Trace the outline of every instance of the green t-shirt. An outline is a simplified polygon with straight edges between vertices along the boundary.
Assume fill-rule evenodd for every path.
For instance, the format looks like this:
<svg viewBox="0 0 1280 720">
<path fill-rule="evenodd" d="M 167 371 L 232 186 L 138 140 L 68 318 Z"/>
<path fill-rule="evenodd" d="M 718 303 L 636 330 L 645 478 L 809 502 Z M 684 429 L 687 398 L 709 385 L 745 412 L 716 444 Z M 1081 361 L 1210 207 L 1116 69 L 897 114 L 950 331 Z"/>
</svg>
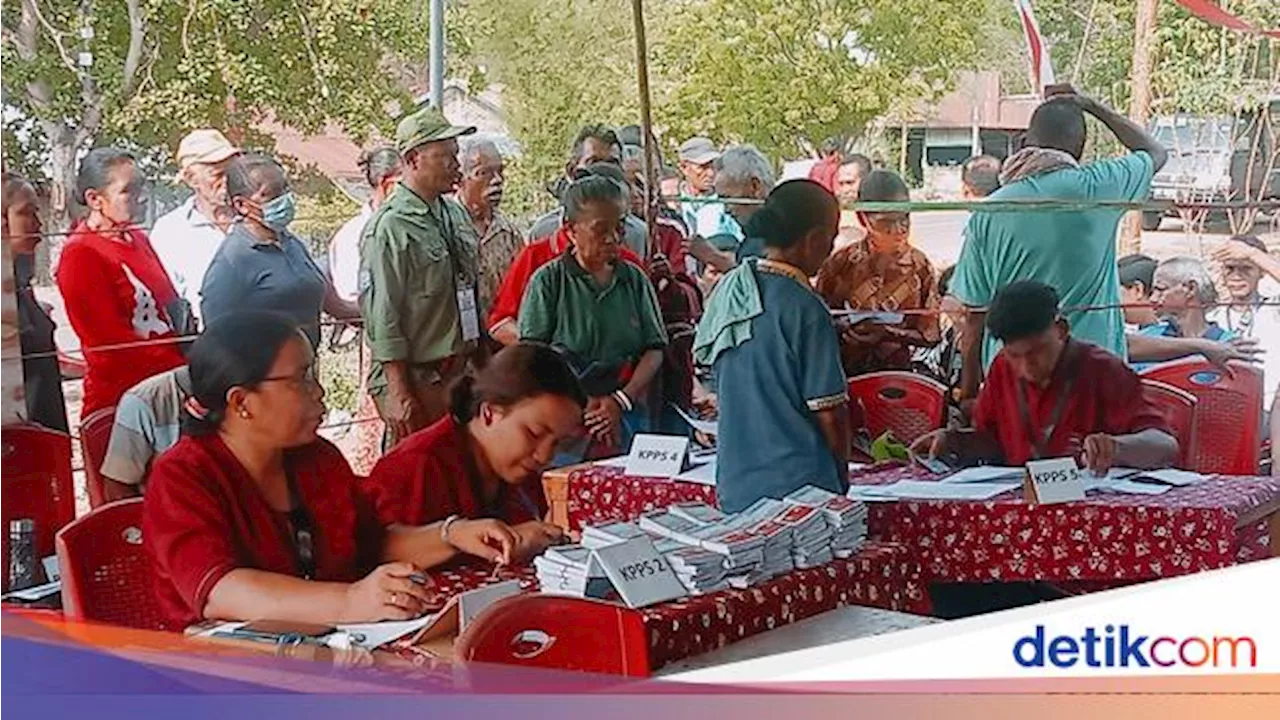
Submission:
<svg viewBox="0 0 1280 720">
<path fill-rule="evenodd" d="M 968 306 L 988 306 L 999 289 L 1017 280 L 1032 279 L 1051 285 L 1058 291 L 1063 306 L 1119 305 L 1120 297 L 1116 258 L 1116 231 L 1125 211 L 1107 208 L 1081 211 L 975 211 L 966 226 L 963 245 L 948 292 Z M 1003 187 L 988 197 L 990 201 L 1028 200 L 1037 199 L 1135 201 L 1147 198 L 1154 170 L 1151 155 L 1140 151 L 1129 155 L 1022 179 Z M 1066 313 L 1074 336 L 1095 344 L 1123 358 L 1127 358 L 1122 310 L 1118 309 Z M 1001 346 L 988 332 L 983 349 L 983 367 L 989 367 Z"/>
<path fill-rule="evenodd" d="M 546 343 L 564 348 L 585 361 L 592 361 L 608 366 L 619 366 L 635 362 L 644 351 L 666 347 L 667 339 L 654 287 L 641 270 L 629 262 L 617 261 L 612 279 L 604 288 L 574 259 L 571 251 L 567 251 L 538 270 L 531 279 L 519 312 L 518 326 L 521 339 Z"/>
</svg>

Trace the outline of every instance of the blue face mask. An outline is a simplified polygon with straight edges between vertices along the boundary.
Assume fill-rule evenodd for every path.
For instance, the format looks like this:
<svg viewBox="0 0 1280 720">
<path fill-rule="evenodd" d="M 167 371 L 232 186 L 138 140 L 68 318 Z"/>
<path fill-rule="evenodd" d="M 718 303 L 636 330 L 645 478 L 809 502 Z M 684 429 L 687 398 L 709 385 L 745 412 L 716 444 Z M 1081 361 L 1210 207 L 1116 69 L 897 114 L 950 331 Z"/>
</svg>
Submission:
<svg viewBox="0 0 1280 720">
<path fill-rule="evenodd" d="M 287 192 L 262 205 L 262 223 L 276 232 L 283 232 L 291 223 L 295 219 L 296 201 L 293 193 Z"/>
</svg>

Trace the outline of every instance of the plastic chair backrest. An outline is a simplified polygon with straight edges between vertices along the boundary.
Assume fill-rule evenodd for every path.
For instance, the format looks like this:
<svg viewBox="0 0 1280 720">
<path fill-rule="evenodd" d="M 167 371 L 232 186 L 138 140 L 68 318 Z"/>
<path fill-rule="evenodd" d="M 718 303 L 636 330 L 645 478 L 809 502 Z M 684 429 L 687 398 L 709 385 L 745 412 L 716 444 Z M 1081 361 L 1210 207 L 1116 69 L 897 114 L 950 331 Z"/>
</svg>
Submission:
<svg viewBox="0 0 1280 720">
<path fill-rule="evenodd" d="M 57 551 L 62 579 L 63 608 L 67 619 L 105 623 L 143 629 L 163 629 L 160 608 L 155 598 L 152 565 L 142 543 L 143 498 L 130 498 L 101 506 L 63 528 L 57 535 Z"/>
<path fill-rule="evenodd" d="M 3 538 L 3 586 L 7 591 L 9 582 L 10 520 L 25 518 L 33 520 L 35 528 L 34 549 L 37 561 L 54 553 L 54 537 L 57 531 L 75 518 L 75 501 L 71 459 L 71 438 L 67 434 L 34 425 L 21 424 L 0 427 L 0 444 L 2 448 L 3 477 L 0 481 L 0 513 L 3 523 L 0 533 Z"/>
<path fill-rule="evenodd" d="M 542 594 L 527 593 L 499 600 L 475 618 L 455 642 L 455 655 L 461 660 L 640 677 L 650 675 L 648 639 L 640 613 L 618 605 L 591 600 Z"/>
<path fill-rule="evenodd" d="M 1190 459 L 1193 471 L 1234 475 L 1257 475 L 1260 457 L 1263 380 L 1262 370 L 1256 366 L 1234 362 L 1230 364 L 1231 373 L 1200 359 L 1191 358 L 1153 366 L 1142 374 L 1143 378 L 1158 381 L 1188 392 L 1196 398 L 1196 452 Z"/>
<path fill-rule="evenodd" d="M 881 371 L 858 376 L 849 380 L 849 395 L 862 403 L 864 420 L 869 435 L 873 440 L 889 429 L 900 442 L 908 444 L 926 433 L 943 426 L 946 415 L 946 387 L 933 379 L 905 371 Z"/>
<path fill-rule="evenodd" d="M 1177 467 L 1184 469 L 1191 469 L 1198 451 L 1195 409 L 1198 401 L 1194 395 L 1171 385 L 1147 378 L 1141 380 L 1144 397 L 1164 414 L 1171 430 L 1179 445 Z"/>
<path fill-rule="evenodd" d="M 103 477 L 101 473 L 101 467 L 107 452 L 115 416 L 115 406 L 96 410 L 83 420 L 80 427 L 80 440 L 85 468 L 87 490 L 91 508 L 97 508 L 106 502 Z"/>
</svg>

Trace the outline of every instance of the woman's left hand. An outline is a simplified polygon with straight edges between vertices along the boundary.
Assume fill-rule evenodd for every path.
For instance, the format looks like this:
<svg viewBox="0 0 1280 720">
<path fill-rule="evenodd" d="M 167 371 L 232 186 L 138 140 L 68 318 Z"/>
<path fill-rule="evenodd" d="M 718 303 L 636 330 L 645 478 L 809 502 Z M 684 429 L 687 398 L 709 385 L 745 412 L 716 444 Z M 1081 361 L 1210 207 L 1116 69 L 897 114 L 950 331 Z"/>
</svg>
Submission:
<svg viewBox="0 0 1280 720">
<path fill-rule="evenodd" d="M 589 402 L 584 417 L 584 422 L 589 433 L 599 442 L 611 444 L 616 440 L 623 411 L 617 400 L 609 396 L 592 398 Z"/>
<path fill-rule="evenodd" d="M 523 523 L 512 528 L 517 537 L 517 544 L 515 550 L 516 561 L 521 562 L 542 554 L 548 547 L 566 542 L 567 538 L 563 530 L 558 526 L 548 523 L 535 520 Z"/>
<path fill-rule="evenodd" d="M 459 520 L 450 525 L 446 540 L 448 544 L 462 552 L 489 560 L 499 564 L 510 564 L 518 541 L 516 534 L 511 527 L 501 521 L 493 519 L 479 519 L 475 520 Z"/>
</svg>

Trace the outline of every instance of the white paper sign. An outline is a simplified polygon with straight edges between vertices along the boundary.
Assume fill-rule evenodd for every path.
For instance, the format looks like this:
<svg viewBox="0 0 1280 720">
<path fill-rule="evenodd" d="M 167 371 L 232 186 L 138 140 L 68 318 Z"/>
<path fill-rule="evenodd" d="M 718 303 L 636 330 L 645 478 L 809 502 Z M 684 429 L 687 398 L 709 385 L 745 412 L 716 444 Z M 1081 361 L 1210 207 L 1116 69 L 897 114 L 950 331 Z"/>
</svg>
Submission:
<svg viewBox="0 0 1280 720">
<path fill-rule="evenodd" d="M 464 342 L 474 341 L 479 338 L 479 322 L 475 288 L 472 284 L 465 284 L 457 290 L 457 303 L 460 323 Z"/>
<path fill-rule="evenodd" d="M 651 540 L 647 538 L 637 538 L 632 540 L 596 549 L 593 553 L 600 566 L 628 607 L 635 609 L 686 596 L 686 590 L 674 573 L 666 559 L 657 552 Z"/>
<path fill-rule="evenodd" d="M 495 602 L 504 598 L 521 593 L 520 581 L 511 580 L 482 587 L 458 595 L 460 618 L 460 631 L 465 629 L 479 614 Z"/>
<path fill-rule="evenodd" d="M 1055 458 L 1057 459 L 1035 460 L 1027 462 L 1026 467 L 1030 477 L 1027 486 L 1027 500 L 1041 504 L 1054 504 L 1085 499 L 1085 486 L 1074 458 Z"/>
<path fill-rule="evenodd" d="M 634 439 L 625 466 L 625 474 L 631 476 L 670 478 L 680 474 L 684 468 L 684 463 L 690 440 L 686 437 L 664 435 L 638 434 Z"/>
</svg>

